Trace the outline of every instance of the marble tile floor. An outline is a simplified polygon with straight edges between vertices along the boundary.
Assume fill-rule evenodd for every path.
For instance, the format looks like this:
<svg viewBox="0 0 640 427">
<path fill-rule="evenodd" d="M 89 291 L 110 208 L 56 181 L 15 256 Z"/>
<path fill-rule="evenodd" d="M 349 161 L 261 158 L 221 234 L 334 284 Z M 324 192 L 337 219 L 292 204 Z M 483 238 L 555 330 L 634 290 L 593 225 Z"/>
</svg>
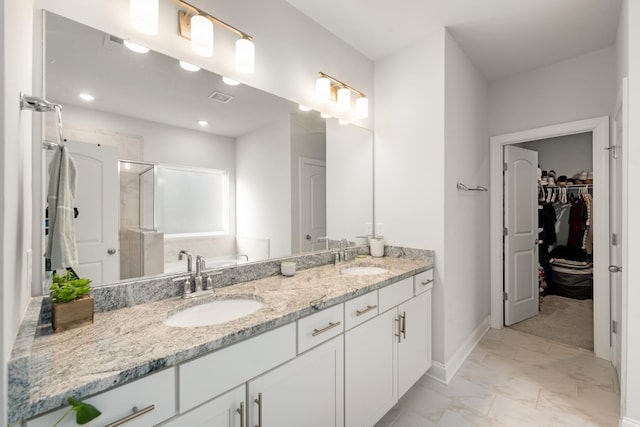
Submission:
<svg viewBox="0 0 640 427">
<path fill-rule="evenodd" d="M 423 376 L 374 427 L 418 427 L 441 426 L 461 427 L 472 426 L 505 426 L 509 427 L 530 426 L 592 426 L 605 427 L 618 425 L 619 411 L 619 394 L 614 369 L 609 362 L 595 358 L 592 352 L 506 328 L 501 330 L 489 330 L 447 386 L 427 376 Z"/>
</svg>

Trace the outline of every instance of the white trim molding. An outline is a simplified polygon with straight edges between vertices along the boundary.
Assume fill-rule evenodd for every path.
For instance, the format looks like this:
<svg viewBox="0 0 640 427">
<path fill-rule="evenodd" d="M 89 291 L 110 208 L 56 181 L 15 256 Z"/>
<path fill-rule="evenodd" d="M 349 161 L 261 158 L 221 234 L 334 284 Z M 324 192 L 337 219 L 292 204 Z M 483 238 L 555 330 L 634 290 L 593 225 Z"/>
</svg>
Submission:
<svg viewBox="0 0 640 427">
<path fill-rule="evenodd" d="M 553 125 L 490 137 L 490 214 L 491 328 L 501 329 L 504 325 L 503 283 L 503 147 L 506 145 L 579 133 L 593 132 L 593 194 L 601 200 L 595 203 L 593 212 L 594 234 L 594 253 L 598 254 L 594 259 L 594 283 L 593 296 L 594 318 L 594 352 L 597 357 L 610 360 L 609 327 L 609 316 L 610 308 L 608 263 L 609 243 L 608 233 L 609 225 L 609 208 L 607 203 L 609 191 L 609 154 L 605 150 L 609 145 L 609 115 L 594 118 Z"/>
<path fill-rule="evenodd" d="M 620 422 L 620 427 L 640 427 L 640 421 L 631 419 L 626 417 L 623 417 Z"/>
<path fill-rule="evenodd" d="M 482 338 L 490 330 L 490 317 L 486 316 L 468 337 L 460 347 L 448 361 L 444 364 L 434 361 L 432 363 L 432 367 L 427 371 L 427 375 L 440 382 L 446 384 L 450 382 Z"/>
</svg>

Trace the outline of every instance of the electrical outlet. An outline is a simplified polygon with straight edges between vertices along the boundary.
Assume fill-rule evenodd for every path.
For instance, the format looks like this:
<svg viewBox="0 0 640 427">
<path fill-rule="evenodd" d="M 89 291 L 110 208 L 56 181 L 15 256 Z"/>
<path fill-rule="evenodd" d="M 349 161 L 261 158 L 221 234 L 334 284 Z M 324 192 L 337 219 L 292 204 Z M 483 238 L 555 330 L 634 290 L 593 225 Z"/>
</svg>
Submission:
<svg viewBox="0 0 640 427">
<path fill-rule="evenodd" d="M 365 235 L 373 235 L 373 224 L 370 222 L 366 222 L 365 225 Z"/>
<path fill-rule="evenodd" d="M 380 222 L 381 223 L 376 223 L 376 236 L 383 236 L 384 234 L 384 223 Z"/>
</svg>

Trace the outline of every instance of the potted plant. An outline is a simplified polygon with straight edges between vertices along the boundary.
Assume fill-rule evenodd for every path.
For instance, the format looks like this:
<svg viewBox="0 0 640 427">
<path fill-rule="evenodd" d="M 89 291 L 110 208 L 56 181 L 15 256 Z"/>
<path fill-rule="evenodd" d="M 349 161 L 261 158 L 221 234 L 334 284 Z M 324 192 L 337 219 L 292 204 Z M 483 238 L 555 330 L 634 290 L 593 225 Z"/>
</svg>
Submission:
<svg viewBox="0 0 640 427">
<path fill-rule="evenodd" d="M 100 411 L 92 405 L 75 398 L 69 397 L 67 400 L 71 406 L 62 416 L 52 427 L 58 426 L 67 415 L 72 411 L 76 411 L 76 424 L 80 425 L 84 425 L 101 415 Z"/>
<path fill-rule="evenodd" d="M 87 325 L 93 323 L 94 307 L 94 300 L 89 294 L 91 288 L 89 285 L 91 281 L 86 278 L 80 278 L 71 270 L 67 270 L 64 275 L 59 275 L 54 273 L 50 290 L 50 294 L 52 305 L 52 325 L 54 332 L 61 332 L 70 329 Z"/>
</svg>

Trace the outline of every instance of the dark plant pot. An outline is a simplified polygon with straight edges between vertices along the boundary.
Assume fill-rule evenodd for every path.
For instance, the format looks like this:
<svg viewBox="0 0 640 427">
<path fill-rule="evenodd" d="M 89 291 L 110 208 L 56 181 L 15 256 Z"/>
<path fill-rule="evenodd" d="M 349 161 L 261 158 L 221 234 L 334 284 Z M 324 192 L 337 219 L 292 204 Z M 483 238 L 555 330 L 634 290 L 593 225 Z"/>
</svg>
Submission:
<svg viewBox="0 0 640 427">
<path fill-rule="evenodd" d="M 67 330 L 92 324 L 94 315 L 94 300 L 92 296 L 86 296 L 76 300 L 64 303 L 54 303 L 52 306 L 52 325 L 54 332 L 61 332 Z"/>
</svg>

